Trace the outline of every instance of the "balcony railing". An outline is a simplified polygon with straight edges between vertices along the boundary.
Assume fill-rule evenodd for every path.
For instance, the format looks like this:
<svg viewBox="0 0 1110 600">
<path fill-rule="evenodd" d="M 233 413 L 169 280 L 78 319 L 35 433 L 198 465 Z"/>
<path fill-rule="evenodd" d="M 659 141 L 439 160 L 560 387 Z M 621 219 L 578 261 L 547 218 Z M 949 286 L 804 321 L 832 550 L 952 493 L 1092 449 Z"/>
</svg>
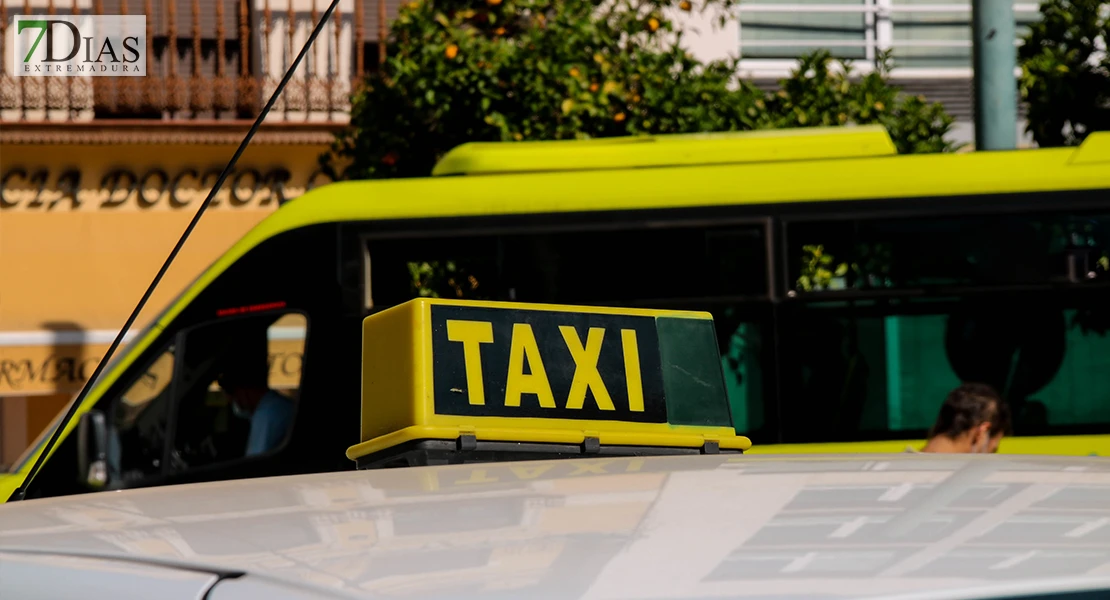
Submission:
<svg viewBox="0 0 1110 600">
<path fill-rule="evenodd" d="M 7 122 L 65 122 L 115 119 L 182 120 L 232 120 L 252 118 L 270 95 L 327 7 L 328 0 L 34 0 L 3 0 L 0 8 L 0 92 L 0 120 Z M 24 14 L 67 15 L 146 14 L 147 75 L 143 77 L 15 77 L 9 74 L 13 16 Z M 342 0 L 268 117 L 268 121 L 342 123 L 349 119 L 349 95 L 355 82 L 376 65 L 379 27 L 366 28 L 367 21 L 378 24 L 380 0 Z M 395 14 L 397 3 L 390 0 L 387 11 Z"/>
<path fill-rule="evenodd" d="M 175 121 L 250 119 L 269 95 L 325 9 L 328 0 L 1 0 L 0 9 L 0 61 L 0 120 L 5 122 L 84 121 L 119 118 Z M 823 47 L 835 55 L 858 60 L 857 69 L 866 72 L 880 51 L 893 51 L 896 78 L 965 81 L 970 78 L 970 1 L 941 3 L 924 0 L 798 0 L 791 2 L 748 0 L 737 5 L 741 76 L 772 81 L 794 69 L 799 54 Z M 13 44 L 12 17 L 19 14 L 147 14 L 148 77 L 47 78 L 14 77 L 8 72 Z M 378 64 L 382 25 L 395 15 L 400 0 L 343 0 L 269 116 L 269 121 L 343 123 L 349 119 L 349 94 L 355 82 Z M 1018 30 L 1039 18 L 1037 3 L 1014 2 Z M 728 40 L 731 54 L 737 41 Z"/>
</svg>

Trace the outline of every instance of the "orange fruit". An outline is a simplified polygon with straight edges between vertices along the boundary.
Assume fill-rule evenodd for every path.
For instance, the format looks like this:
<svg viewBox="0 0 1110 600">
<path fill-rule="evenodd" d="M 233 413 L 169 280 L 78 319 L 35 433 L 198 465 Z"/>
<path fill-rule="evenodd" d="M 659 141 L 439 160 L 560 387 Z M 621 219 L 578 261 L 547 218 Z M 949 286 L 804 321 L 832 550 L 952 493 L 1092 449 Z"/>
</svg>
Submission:
<svg viewBox="0 0 1110 600">
<path fill-rule="evenodd" d="M 458 49 L 457 45 L 451 44 L 445 49 L 445 54 L 448 59 L 455 59 L 458 53 Z"/>
</svg>

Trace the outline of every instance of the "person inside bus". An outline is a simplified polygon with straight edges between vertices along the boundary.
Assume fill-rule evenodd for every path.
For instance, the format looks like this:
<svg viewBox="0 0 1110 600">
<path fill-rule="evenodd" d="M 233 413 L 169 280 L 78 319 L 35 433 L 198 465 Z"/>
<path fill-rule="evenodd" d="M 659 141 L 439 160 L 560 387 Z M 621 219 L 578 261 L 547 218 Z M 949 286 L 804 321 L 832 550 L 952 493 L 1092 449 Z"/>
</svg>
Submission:
<svg viewBox="0 0 1110 600">
<path fill-rule="evenodd" d="M 950 392 L 942 405 L 937 419 L 929 432 L 926 443 L 920 452 L 933 453 L 997 453 L 1002 438 L 1010 431 L 1010 417 L 1008 405 L 992 386 L 979 383 L 964 383 Z"/>
<path fill-rule="evenodd" d="M 228 360 L 222 373 L 216 381 L 232 402 L 232 408 L 237 415 L 250 421 L 250 427 L 244 456 L 255 456 L 274 450 L 283 442 L 292 424 L 295 408 L 292 400 L 269 387 L 268 377 L 269 373 L 266 348 L 263 344 L 260 352 L 236 353 Z"/>
</svg>

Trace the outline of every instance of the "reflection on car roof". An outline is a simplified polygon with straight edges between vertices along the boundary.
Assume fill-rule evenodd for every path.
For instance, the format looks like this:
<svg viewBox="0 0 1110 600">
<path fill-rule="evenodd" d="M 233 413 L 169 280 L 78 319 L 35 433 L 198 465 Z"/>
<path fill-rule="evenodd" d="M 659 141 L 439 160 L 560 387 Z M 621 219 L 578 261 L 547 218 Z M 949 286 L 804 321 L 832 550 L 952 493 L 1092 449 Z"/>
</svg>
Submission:
<svg viewBox="0 0 1110 600">
<path fill-rule="evenodd" d="M 789 457 L 716 455 L 582 459 L 410 468 L 222 482 L 17 503 L 0 511 L 0 548 L 27 547 L 152 557 L 237 568 L 364 595 L 475 596 L 497 595 L 614 598 L 745 596 L 861 597 L 1019 581 L 1031 584 L 1075 576 L 1110 586 L 1110 460 L 1090 458 L 925 455 L 793 456 Z"/>
</svg>

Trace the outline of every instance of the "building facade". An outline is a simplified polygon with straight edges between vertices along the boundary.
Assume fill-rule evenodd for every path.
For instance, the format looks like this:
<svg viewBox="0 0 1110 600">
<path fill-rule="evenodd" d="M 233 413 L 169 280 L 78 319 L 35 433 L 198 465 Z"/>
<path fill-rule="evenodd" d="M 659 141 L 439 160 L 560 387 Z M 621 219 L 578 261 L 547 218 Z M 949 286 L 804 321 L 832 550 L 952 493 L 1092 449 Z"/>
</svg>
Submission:
<svg viewBox="0 0 1110 600">
<path fill-rule="evenodd" d="M 717 26 L 712 15 L 692 19 L 690 25 L 696 32 L 689 43 L 694 53 L 704 60 L 739 57 L 741 76 L 764 87 L 774 87 L 778 80 L 789 75 L 800 56 L 823 48 L 837 58 L 849 60 L 857 73 L 871 72 L 877 59 L 888 53 L 893 64 L 890 80 L 910 95 L 921 95 L 931 101 L 942 103 L 956 121 L 951 140 L 971 146 L 974 141 L 974 116 L 972 76 L 971 0 L 944 2 L 931 0 L 747 0 L 736 5 L 734 18 L 724 27 Z M 1039 20 L 1039 3 L 1007 0 L 1013 2 L 1017 46 L 1031 24 Z M 1033 143 L 1020 113 L 1018 120 L 1018 146 L 1028 147 Z M 1015 84 L 1021 70 L 1015 68 Z"/>
</svg>

